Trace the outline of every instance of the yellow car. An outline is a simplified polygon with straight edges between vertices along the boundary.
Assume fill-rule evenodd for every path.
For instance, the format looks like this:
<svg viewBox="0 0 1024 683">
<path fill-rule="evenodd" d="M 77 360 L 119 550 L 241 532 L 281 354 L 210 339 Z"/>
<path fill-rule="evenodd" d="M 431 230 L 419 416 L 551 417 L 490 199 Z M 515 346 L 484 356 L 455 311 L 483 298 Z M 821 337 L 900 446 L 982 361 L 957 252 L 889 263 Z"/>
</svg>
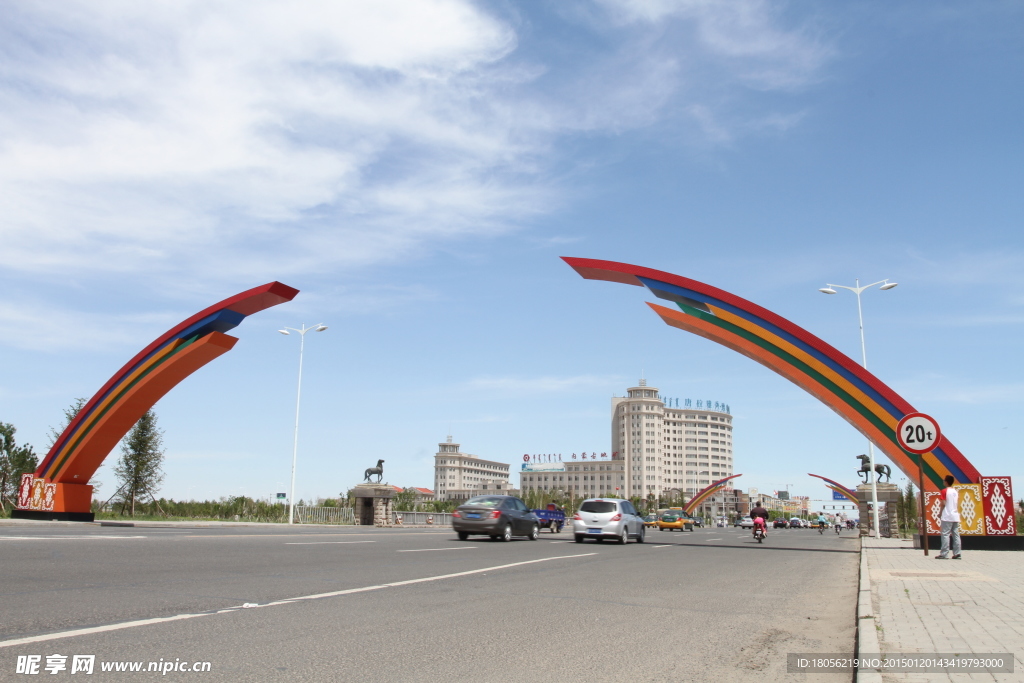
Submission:
<svg viewBox="0 0 1024 683">
<path fill-rule="evenodd" d="M 693 519 L 689 517 L 680 509 L 670 509 L 660 514 L 657 521 L 657 525 L 659 530 L 663 531 L 667 529 L 677 529 L 681 531 L 694 531 L 694 525 Z"/>
<path fill-rule="evenodd" d="M 643 518 L 645 527 L 656 527 L 658 520 L 658 516 L 653 514 L 652 515 L 648 515 Z"/>
</svg>

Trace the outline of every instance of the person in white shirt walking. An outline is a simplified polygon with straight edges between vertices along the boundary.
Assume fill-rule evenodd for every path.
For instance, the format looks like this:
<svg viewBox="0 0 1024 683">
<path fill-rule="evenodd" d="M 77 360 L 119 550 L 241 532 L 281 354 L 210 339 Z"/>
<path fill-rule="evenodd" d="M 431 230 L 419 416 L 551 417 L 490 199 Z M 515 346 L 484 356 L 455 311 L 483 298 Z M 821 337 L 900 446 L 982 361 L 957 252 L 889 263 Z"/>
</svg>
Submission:
<svg viewBox="0 0 1024 683">
<path fill-rule="evenodd" d="M 947 475 L 945 479 L 946 487 L 941 493 L 944 503 L 943 509 L 940 517 L 941 539 L 941 550 L 935 559 L 947 559 L 952 545 L 952 559 L 961 559 L 961 543 L 959 530 L 960 516 L 958 510 L 958 492 L 953 486 L 955 480 L 952 475 Z"/>
</svg>

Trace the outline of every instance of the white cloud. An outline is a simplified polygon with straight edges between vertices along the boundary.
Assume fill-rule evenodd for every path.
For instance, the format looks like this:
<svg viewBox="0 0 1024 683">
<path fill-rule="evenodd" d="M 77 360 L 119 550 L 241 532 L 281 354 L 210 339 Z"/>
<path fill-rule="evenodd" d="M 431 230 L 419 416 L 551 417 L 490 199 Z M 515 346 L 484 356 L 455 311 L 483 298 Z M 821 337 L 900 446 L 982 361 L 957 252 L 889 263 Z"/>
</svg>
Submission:
<svg viewBox="0 0 1024 683">
<path fill-rule="evenodd" d="M 531 201 L 522 184 L 501 176 L 501 165 L 522 155 L 503 118 L 489 113 L 482 73 L 516 45 L 512 31 L 464 3 L 442 1 L 417 3 L 86 3 L 55 6 L 23 4 L 8 27 L 0 99 L 0 186 L 8 200 L 0 228 L 0 264 L 23 270 L 163 268 L 175 272 L 185 260 L 197 269 L 261 270 L 271 258 L 284 271 L 316 264 L 361 263 L 406 250 L 425 237 L 494 228 L 494 215 L 523 216 L 544 203 L 543 192 Z"/>
<path fill-rule="evenodd" d="M 782 9 L 779 3 L 766 0 L 739 0 L 732 2 L 719 2 L 715 0 L 601 0 L 607 11 L 621 22 L 663 25 L 674 20 L 683 22 L 692 28 L 692 41 L 700 44 L 705 49 L 696 54 L 729 61 L 735 75 L 752 87 L 768 90 L 798 88 L 816 80 L 822 64 L 832 55 L 832 51 L 819 37 L 813 26 L 805 25 L 795 28 L 783 28 L 780 19 Z"/>
<path fill-rule="evenodd" d="M 77 351 L 94 351 L 116 346 L 142 346 L 185 317 L 166 312 L 135 315 L 80 311 L 41 303 L 22 303 L 0 302 L 0 335 L 6 346 L 40 352 L 55 352 L 73 349 Z"/>
<path fill-rule="evenodd" d="M 759 89 L 790 89 L 812 81 L 827 52 L 805 30 L 785 30 L 767 3 L 627 3 L 608 10 L 619 19 L 612 48 L 595 60 L 582 59 L 555 67 L 516 57 L 519 39 L 509 23 L 464 0 L 297 2 L 282 4 L 267 0 L 148 2 L 70 0 L 61 4 L 8 2 L 0 42 L 0 266 L 25 273 L 145 273 L 151 280 L 186 288 L 188 278 L 244 280 L 353 267 L 404 257 L 438 241 L 499 234 L 559 204 L 560 194 L 550 175 L 552 147 L 560 135 L 578 131 L 618 131 L 655 122 L 678 97 L 696 97 L 694 65 L 706 57 L 717 65 L 711 81 L 744 83 Z M 793 125 L 794 115 L 768 113 L 750 126 L 694 100 L 698 120 L 712 140 L 727 141 L 739 130 Z M 661 40 L 634 27 L 639 21 L 696 26 L 697 41 Z"/>
</svg>

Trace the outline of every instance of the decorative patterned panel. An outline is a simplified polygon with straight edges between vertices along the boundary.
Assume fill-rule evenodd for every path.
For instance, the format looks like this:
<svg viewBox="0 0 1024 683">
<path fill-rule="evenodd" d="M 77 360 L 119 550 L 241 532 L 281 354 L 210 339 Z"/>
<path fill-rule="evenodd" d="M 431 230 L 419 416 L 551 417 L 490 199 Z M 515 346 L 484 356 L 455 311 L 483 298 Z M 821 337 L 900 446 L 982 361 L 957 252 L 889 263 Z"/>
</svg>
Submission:
<svg viewBox="0 0 1024 683">
<path fill-rule="evenodd" d="M 958 493 L 958 504 L 961 521 L 960 526 L 960 534 L 965 535 L 985 535 L 985 519 L 980 484 L 958 484 L 954 486 Z"/>
<path fill-rule="evenodd" d="M 979 478 L 984 502 L 986 535 L 1016 535 L 1011 478 L 1007 476 L 999 477 L 983 477 Z"/>
<path fill-rule="evenodd" d="M 928 534 L 939 534 L 941 531 L 940 517 L 943 509 L 943 500 L 940 492 L 926 491 L 926 529 Z"/>
<path fill-rule="evenodd" d="M 41 505 L 41 509 L 45 511 L 53 511 L 57 485 L 53 482 L 48 484 L 44 484 L 44 491 Z"/>
<path fill-rule="evenodd" d="M 18 495 L 18 500 L 17 507 L 20 509 L 29 509 L 34 479 L 35 479 L 34 475 L 30 473 L 22 474 Z"/>
<path fill-rule="evenodd" d="M 29 502 L 29 507 L 33 510 L 38 510 L 42 509 L 42 505 L 45 485 L 44 480 L 40 478 L 36 478 L 33 482 L 32 487 L 31 498 Z"/>
</svg>

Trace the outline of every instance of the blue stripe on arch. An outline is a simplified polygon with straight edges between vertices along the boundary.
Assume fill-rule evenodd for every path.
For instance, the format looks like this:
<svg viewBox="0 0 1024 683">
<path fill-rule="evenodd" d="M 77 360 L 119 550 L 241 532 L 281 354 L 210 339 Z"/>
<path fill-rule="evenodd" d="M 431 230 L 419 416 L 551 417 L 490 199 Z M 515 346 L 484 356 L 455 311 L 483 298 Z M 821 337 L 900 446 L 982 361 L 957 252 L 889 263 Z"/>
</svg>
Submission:
<svg viewBox="0 0 1024 683">
<path fill-rule="evenodd" d="M 740 317 L 768 331 L 798 347 L 834 371 L 870 397 L 896 420 L 901 419 L 904 414 L 869 385 L 854 375 L 823 353 L 786 331 L 756 315 L 715 298 L 687 288 L 643 277 L 637 277 L 659 298 L 677 302 L 680 297 L 705 304 L 711 303 Z"/>
<path fill-rule="evenodd" d="M 899 410 L 870 386 L 818 350 L 786 331 L 756 315 L 703 293 L 661 281 L 638 276 L 640 281 L 659 298 L 702 308 L 709 303 L 728 311 L 788 341 L 820 361 L 828 367 L 860 389 L 895 419 L 901 419 L 904 413 Z M 940 447 L 932 450 L 932 455 L 959 481 L 969 481 L 968 477 Z"/>
<path fill-rule="evenodd" d="M 125 377 L 129 376 L 156 354 L 177 340 L 204 336 L 214 331 L 224 333 L 238 326 L 248 316 L 229 309 L 222 309 L 183 329 L 151 352 L 130 368 L 124 372 L 116 383 L 96 401 L 92 409 L 83 417 L 78 426 L 72 433 L 66 434 L 53 454 L 43 465 L 43 471 L 49 468 L 53 461 L 63 449 L 65 444 L 74 437 L 88 420 L 89 416 L 97 409 L 110 394 L 116 391 L 123 383 Z"/>
<path fill-rule="evenodd" d="M 942 449 L 937 447 L 931 451 L 932 455 L 942 463 L 958 481 L 965 482 L 969 482 L 970 480 L 966 475 Z"/>
</svg>

